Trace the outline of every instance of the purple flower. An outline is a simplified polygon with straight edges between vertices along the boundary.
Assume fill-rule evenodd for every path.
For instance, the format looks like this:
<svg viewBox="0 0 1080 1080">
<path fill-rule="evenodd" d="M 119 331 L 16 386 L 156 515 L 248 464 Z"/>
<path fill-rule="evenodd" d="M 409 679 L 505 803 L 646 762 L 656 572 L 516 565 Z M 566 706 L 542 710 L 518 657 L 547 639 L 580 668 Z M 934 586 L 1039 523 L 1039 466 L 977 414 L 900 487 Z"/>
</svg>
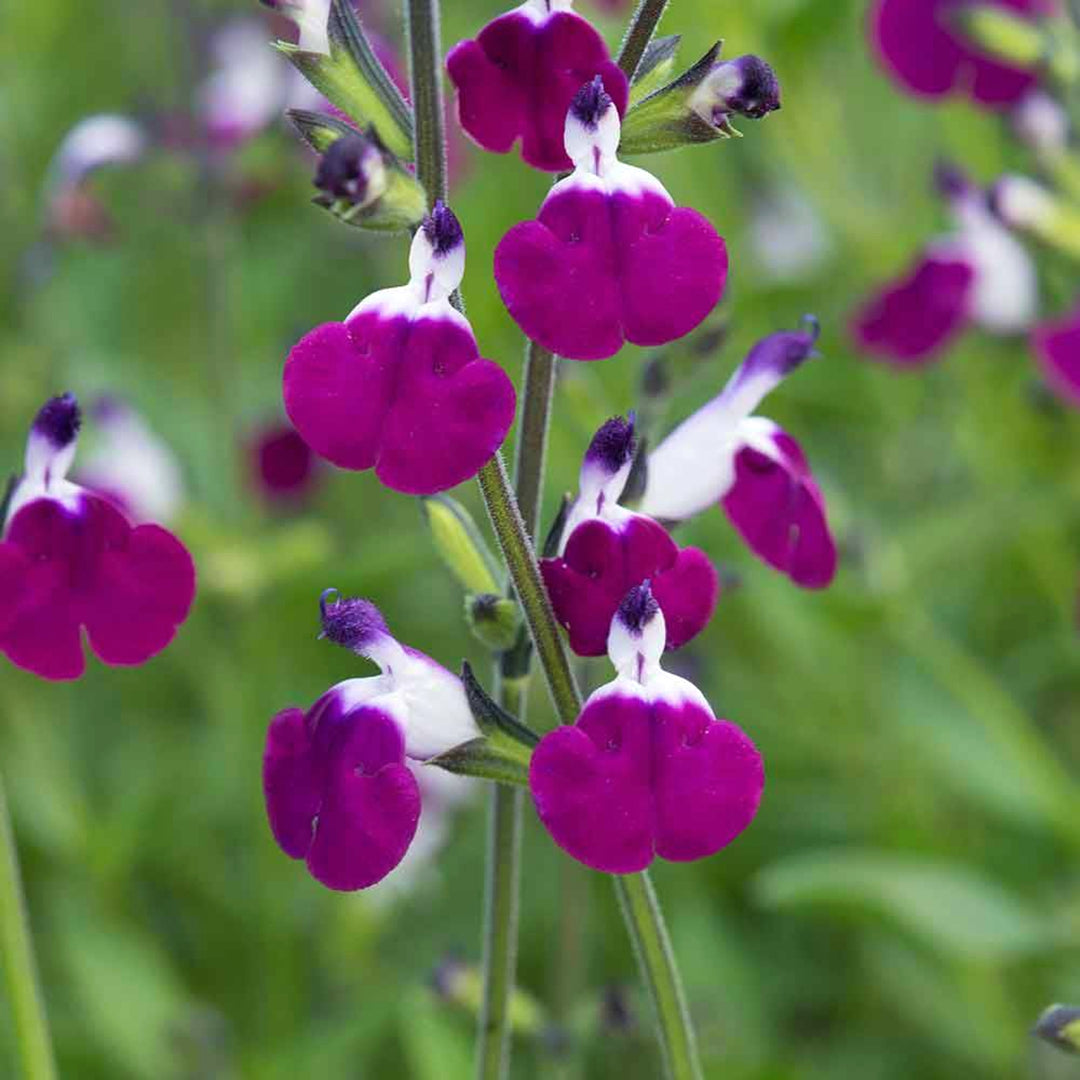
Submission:
<svg viewBox="0 0 1080 1080">
<path fill-rule="evenodd" d="M 770 112 L 780 109 L 780 85 L 773 69 L 768 63 L 756 55 L 750 54 L 716 63 L 694 91 L 689 100 L 690 108 L 709 124 L 726 131 L 731 129 L 728 119 L 732 114 L 760 120 Z"/>
<path fill-rule="evenodd" d="M 887 70 L 901 87 L 920 97 L 941 98 L 955 92 L 967 93 L 976 103 L 993 109 L 1004 108 L 1014 104 L 1036 85 L 1037 77 L 1034 73 L 1009 67 L 976 51 L 961 39 L 949 25 L 949 16 L 964 5 L 965 0 L 877 0 L 870 14 L 869 31 L 880 58 Z M 1038 16 L 1054 10 L 1049 0 L 988 0 L 1023 15 Z"/>
<path fill-rule="evenodd" d="M 617 161 L 620 125 L 617 111 L 598 79 L 582 88 L 565 119 L 565 145 L 576 166 L 572 175 L 554 185 L 541 207 L 538 219 L 517 224 L 501 240 L 495 252 L 495 276 L 504 304 L 527 336 L 562 356 L 589 361 L 614 355 L 626 341 L 653 347 L 680 338 L 699 324 L 718 303 L 728 271 L 725 243 L 705 217 L 690 208 L 677 208 L 665 188 L 649 172 Z"/>
<path fill-rule="evenodd" d="M 659 663 L 667 635 L 662 612 L 647 583 L 630 591 L 611 623 L 608 653 L 617 673 L 615 679 L 591 695 L 574 725 L 561 727 L 545 735 L 535 750 L 530 764 L 530 787 L 539 817 L 560 847 L 585 865 L 608 873 L 633 873 L 645 869 L 656 855 L 674 861 L 690 861 L 709 856 L 731 843 L 756 816 L 764 785 L 763 759 L 748 736 L 736 725 L 717 718 L 702 694 L 691 682 L 662 670 Z"/>
<path fill-rule="evenodd" d="M 612 618 L 629 589 L 648 580 L 664 614 L 667 631 L 666 648 L 677 649 L 703 630 L 715 607 L 720 589 L 717 574 L 705 554 L 697 548 L 679 548 L 663 528 L 650 518 L 617 505 L 628 478 L 634 451 L 633 421 L 617 417 L 604 423 L 592 440 L 581 469 L 578 495 L 566 520 L 559 557 L 541 560 L 541 569 L 558 621 L 569 631 L 571 649 L 580 656 L 599 656 L 605 653 Z"/>
<path fill-rule="evenodd" d="M 421 762 L 479 736 L 460 680 L 424 654 L 404 646 L 391 636 L 380 613 L 368 600 L 336 598 L 335 590 L 327 590 L 320 602 L 324 637 L 377 663 L 381 675 L 351 679 L 333 686 L 306 712 L 294 707 L 277 714 L 269 726 L 263 766 L 263 786 L 270 826 L 277 843 L 290 858 L 304 859 L 311 875 L 329 888 L 348 891 L 366 888 L 381 880 L 401 862 L 415 835 L 421 813 L 421 789 L 405 758 Z"/>
<path fill-rule="evenodd" d="M 939 356 L 956 335 L 973 324 L 998 335 L 1024 331 L 1035 315 L 1038 293 L 1034 266 L 1024 247 L 991 212 L 984 193 L 950 170 L 941 169 L 938 179 L 955 224 L 954 231 L 930 241 L 904 277 L 887 285 L 861 307 L 852 320 L 851 333 L 860 349 L 902 367 L 918 366 Z"/>
<path fill-rule="evenodd" d="M 283 384 L 286 411 L 299 433 L 314 451 L 341 468 L 374 471 L 385 486 L 409 494 L 430 494 L 447 489 L 475 475 L 502 444 L 514 416 L 515 396 L 512 383 L 499 365 L 480 357 L 470 323 L 448 302 L 464 271 L 465 247 L 458 219 L 440 203 L 414 237 L 409 257 L 410 281 L 404 286 L 378 291 L 361 302 L 342 323 L 323 324 L 306 335 L 292 350 L 285 365 Z"/>
<path fill-rule="evenodd" d="M 310 494 L 317 480 L 317 460 L 311 449 L 290 424 L 282 422 L 268 425 L 260 430 L 251 444 L 252 474 L 257 490 L 267 501 L 293 503 L 303 499 Z"/>
<path fill-rule="evenodd" d="M 832 583 L 838 558 L 826 517 L 824 500 L 798 443 L 770 420 L 751 414 L 767 393 L 812 354 L 818 331 L 815 321 L 804 330 L 775 333 L 758 342 L 720 394 L 677 427 L 648 458 L 646 487 L 640 510 L 662 520 L 683 520 L 720 501 L 734 527 L 757 556 L 804 588 L 820 588 Z"/>
<path fill-rule="evenodd" d="M 570 10 L 572 0 L 529 0 L 488 24 L 475 39 L 458 43 L 447 55 L 446 68 L 458 91 L 458 118 L 465 131 L 485 150 L 506 154 L 520 138 L 522 159 L 538 169 L 558 172 L 573 165 L 564 148 L 563 133 L 567 110 L 582 84 L 598 76 L 621 116 L 626 107 L 629 92 L 626 77 L 610 57 L 602 38 L 587 21 Z"/>
<path fill-rule="evenodd" d="M 80 634 L 85 626 L 91 649 L 105 664 L 139 665 L 166 648 L 188 613 L 195 591 L 195 570 L 189 553 L 173 535 L 155 524 L 133 527 L 115 505 L 65 479 L 74 458 L 80 415 L 74 396 L 67 394 L 47 402 L 34 421 L 27 444 L 24 474 L 14 490 L 0 548 L 0 649 L 13 663 L 46 679 L 77 679 L 86 668 Z"/>
<path fill-rule="evenodd" d="M 1075 407 L 1080 407 L 1080 304 L 1073 311 L 1056 321 L 1039 324 L 1032 331 L 1031 342 L 1038 363 L 1049 386 L 1065 401 Z"/>
</svg>

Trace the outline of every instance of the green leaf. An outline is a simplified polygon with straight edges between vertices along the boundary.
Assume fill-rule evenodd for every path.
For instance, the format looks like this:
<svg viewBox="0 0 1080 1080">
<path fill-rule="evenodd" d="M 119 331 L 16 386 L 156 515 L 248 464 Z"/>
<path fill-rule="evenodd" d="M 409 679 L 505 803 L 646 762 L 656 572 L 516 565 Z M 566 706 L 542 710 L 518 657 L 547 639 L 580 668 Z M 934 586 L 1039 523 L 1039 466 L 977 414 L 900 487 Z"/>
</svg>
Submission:
<svg viewBox="0 0 1080 1080">
<path fill-rule="evenodd" d="M 449 750 L 425 762 L 425 766 L 436 766 L 454 774 L 524 787 L 528 787 L 528 774 L 529 750 L 504 737 L 498 738 L 479 737 Z"/>
<path fill-rule="evenodd" d="M 531 750 L 539 741 L 539 736 L 524 724 L 504 709 L 489 696 L 477 680 L 471 666 L 467 660 L 462 663 L 462 678 L 468 702 L 481 731 L 490 738 L 500 734 L 514 743 Z"/>
<path fill-rule="evenodd" d="M 1062 933 L 1049 920 L 1003 888 L 958 864 L 874 851 L 820 851 L 789 857 L 760 872 L 754 885 L 758 900 L 770 907 L 826 906 L 890 919 L 937 950 L 962 958 L 1003 960 L 1048 950 L 1062 943 Z"/>
<path fill-rule="evenodd" d="M 338 138 L 357 134 L 357 129 L 352 125 L 336 117 L 307 110 L 290 108 L 286 110 L 286 115 L 294 125 L 307 144 L 319 154 L 324 154 Z"/>
<path fill-rule="evenodd" d="M 673 72 L 677 53 L 681 40 L 681 34 L 662 37 L 654 37 L 647 48 L 637 69 L 630 91 L 630 106 L 647 96 L 664 85 Z"/>
</svg>

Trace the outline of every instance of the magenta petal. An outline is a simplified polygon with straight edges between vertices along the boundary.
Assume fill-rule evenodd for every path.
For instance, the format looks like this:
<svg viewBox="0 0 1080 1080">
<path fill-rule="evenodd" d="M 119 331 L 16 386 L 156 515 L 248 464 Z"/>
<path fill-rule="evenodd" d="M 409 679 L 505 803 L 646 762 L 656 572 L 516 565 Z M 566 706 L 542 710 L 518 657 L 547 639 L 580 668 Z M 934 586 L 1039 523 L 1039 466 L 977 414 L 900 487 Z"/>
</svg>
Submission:
<svg viewBox="0 0 1080 1080">
<path fill-rule="evenodd" d="M 292 708 L 278 714 L 273 720 L 268 731 L 263 767 L 264 795 L 271 829 L 277 843 L 286 854 L 295 859 L 305 858 L 310 848 L 314 830 L 314 820 L 322 803 L 323 771 L 312 752 L 305 714 L 300 709 Z"/>
<path fill-rule="evenodd" d="M 287 412 L 303 438 L 317 453 L 343 468 L 361 470 L 374 467 L 381 481 L 393 489 L 411 494 L 428 494 L 447 489 L 475 475 L 500 446 L 513 419 L 516 399 L 511 381 L 496 363 L 480 358 L 473 335 L 460 323 L 441 317 L 387 317 L 371 309 L 343 323 L 325 324 L 310 332 L 291 352 L 284 371 L 284 396 Z"/>
<path fill-rule="evenodd" d="M 612 693 L 587 703 L 576 725 L 549 732 L 535 749 L 530 768 L 530 786 L 539 816 L 558 845 L 587 866 L 610 873 L 633 873 L 647 868 L 655 854 L 681 861 L 709 856 L 725 846 L 744 830 L 756 813 L 764 783 L 762 759 L 747 736 L 732 724 L 715 720 L 697 704 L 661 701 L 650 704 L 641 698 Z"/>
<path fill-rule="evenodd" d="M 974 268 L 968 262 L 929 256 L 916 263 L 907 277 L 887 287 L 863 307 L 852 322 L 852 333 L 858 346 L 870 353 L 905 367 L 913 367 L 933 359 L 967 323 L 971 291 L 975 276 Z"/>
<path fill-rule="evenodd" d="M 743 447 L 736 455 L 734 484 L 722 502 L 729 519 L 756 555 L 803 587 L 820 589 L 831 583 L 836 571 L 837 553 L 827 522 L 823 497 L 811 474 L 803 452 L 796 441 L 779 430 L 772 438 L 779 460 L 749 446 Z"/>
<path fill-rule="evenodd" d="M 588 22 L 572 12 L 559 12 L 538 23 L 514 10 L 490 22 L 474 40 L 463 41 L 450 50 L 446 60 L 448 73 L 457 90 L 458 116 L 463 129 L 480 145 L 491 152 L 506 153 L 520 137 L 522 158 L 536 168 L 554 172 L 572 167 L 563 145 L 565 119 L 571 100 L 580 88 L 599 73 L 621 116 L 627 104 L 628 86 L 624 73 L 611 61 L 602 38 Z"/>
<path fill-rule="evenodd" d="M 541 569 L 558 621 L 569 631 L 571 649 L 579 656 L 600 656 L 606 652 L 608 635 L 614 613 L 630 589 L 648 579 L 664 613 L 667 629 L 667 649 L 677 649 L 702 630 L 711 616 L 719 594 L 717 574 L 706 556 L 696 548 L 679 549 L 664 529 L 649 518 L 637 514 L 618 528 L 598 518 L 581 523 L 569 538 L 563 557 L 541 560 Z"/>
<path fill-rule="evenodd" d="M 883 63 L 902 86 L 915 95 L 936 98 L 957 91 L 966 92 L 976 101 L 992 108 L 1002 108 L 1014 104 L 1036 85 L 1037 79 L 1033 74 L 1005 66 L 968 48 L 947 26 L 948 13 L 966 0 L 878 0 L 870 15 L 870 32 Z M 1047 0 L 993 0 L 998 4 L 1024 14 L 1039 15 L 1053 8 Z"/>
<path fill-rule="evenodd" d="M 722 294 L 727 271 L 726 244 L 703 216 L 690 209 L 674 207 L 656 192 L 606 194 L 599 190 L 570 186 L 547 197 L 536 220 L 517 224 L 503 238 L 496 249 L 494 266 L 499 292 L 510 313 L 526 335 L 559 355 L 586 361 L 615 355 L 626 339 L 638 345 L 659 345 L 686 335 L 708 315 Z"/>
<path fill-rule="evenodd" d="M 7 552 L 0 562 L 0 578 L 25 571 L 20 586 L 0 585 L 0 649 L 17 665 L 48 679 L 77 679 L 84 669 L 79 626 L 86 625 L 92 648 L 107 664 L 141 664 L 165 648 L 188 613 L 195 591 L 195 571 L 189 554 L 174 536 L 155 525 L 132 527 L 115 507 L 104 499 L 84 494 L 74 510 L 46 497 L 27 504 L 15 515 L 1 549 Z"/>
<path fill-rule="evenodd" d="M 1069 315 L 1057 322 L 1041 324 L 1033 329 L 1031 339 L 1037 361 L 1049 386 L 1065 401 L 1074 407 L 1080 407 L 1080 306 Z"/>
</svg>

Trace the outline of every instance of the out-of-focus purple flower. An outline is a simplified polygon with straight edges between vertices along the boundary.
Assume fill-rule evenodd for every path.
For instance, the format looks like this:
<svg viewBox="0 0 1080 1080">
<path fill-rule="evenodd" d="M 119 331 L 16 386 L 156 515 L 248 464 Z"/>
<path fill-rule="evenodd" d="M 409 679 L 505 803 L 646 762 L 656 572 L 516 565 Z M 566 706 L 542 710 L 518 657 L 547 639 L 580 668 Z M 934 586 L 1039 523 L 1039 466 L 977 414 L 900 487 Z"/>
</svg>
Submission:
<svg viewBox="0 0 1080 1080">
<path fill-rule="evenodd" d="M 815 321 L 803 330 L 775 333 L 757 343 L 720 394 L 677 427 L 648 457 L 646 486 L 640 510 L 662 520 L 683 520 L 720 501 L 735 529 L 758 557 L 807 589 L 830 585 L 836 571 L 837 554 L 827 521 L 824 499 L 798 443 L 771 420 L 751 414 L 765 396 L 812 353 L 818 332 Z"/>
<path fill-rule="evenodd" d="M 749 239 L 754 256 L 763 276 L 769 281 L 784 283 L 802 281 L 818 269 L 832 251 L 832 239 L 820 214 L 802 191 L 795 187 L 782 186 L 763 195 L 755 204 L 749 223 Z"/>
<path fill-rule="evenodd" d="M 528 0 L 485 26 L 476 39 L 460 42 L 448 52 L 446 66 L 457 91 L 458 117 L 463 128 L 483 149 L 506 154 L 520 138 L 522 159 L 539 170 L 562 171 L 573 164 L 562 141 L 567 110 L 581 86 L 598 76 L 620 115 L 626 108 L 628 93 L 627 78 L 610 58 L 602 38 L 587 21 L 570 10 L 572 0 Z"/>
<path fill-rule="evenodd" d="M 716 718 L 706 699 L 693 684 L 659 667 L 667 635 L 663 613 L 646 583 L 630 591 L 612 621 L 607 650 L 617 677 L 590 696 L 575 724 L 548 732 L 535 749 L 530 766 L 530 787 L 539 817 L 558 845 L 583 864 L 608 873 L 633 873 L 645 869 L 657 856 L 674 861 L 691 861 L 715 854 L 743 832 L 757 813 L 764 786 L 764 768 L 760 754 L 748 736 L 736 725 Z"/>
<path fill-rule="evenodd" d="M 938 176 L 955 223 L 955 230 L 930 242 L 903 278 L 884 287 L 855 314 L 851 329 L 857 345 L 868 353 L 902 367 L 918 366 L 937 357 L 959 332 L 973 324 L 993 334 L 1021 333 L 1035 317 L 1038 295 L 1035 268 L 1024 247 L 991 211 L 984 193 L 947 169 Z"/>
<path fill-rule="evenodd" d="M 1032 347 L 1047 384 L 1068 404 L 1080 408 L 1080 303 L 1073 310 L 1057 320 L 1041 323 L 1033 328 L 1031 336 Z"/>
<path fill-rule="evenodd" d="M 293 859 L 303 859 L 314 878 L 331 889 L 350 891 L 369 887 L 382 879 L 401 862 L 417 831 L 422 799 L 417 779 L 405 760 L 424 761 L 480 735 L 459 679 L 424 654 L 400 644 L 389 632 L 379 610 L 366 600 L 338 598 L 328 589 L 321 601 L 323 637 L 377 663 L 381 675 L 351 679 L 333 686 L 306 712 L 295 707 L 279 713 L 269 726 L 263 766 L 264 793 L 271 830 L 280 848 Z"/>
<path fill-rule="evenodd" d="M 905 90 L 920 97 L 941 98 L 954 93 L 965 93 L 977 104 L 993 109 L 1006 108 L 1016 103 L 1037 84 L 1036 74 L 1007 66 L 980 53 L 962 40 L 949 24 L 949 18 L 965 5 L 966 0 L 876 0 L 869 17 L 870 36 L 880 59 L 890 75 Z M 985 0 L 1026 16 L 1036 17 L 1054 10 L 1052 0 Z"/>
<path fill-rule="evenodd" d="M 579 493 L 567 517 L 558 556 L 541 560 L 541 569 L 558 621 L 568 630 L 572 651 L 583 656 L 599 656 L 605 653 L 612 618 L 629 589 L 648 580 L 665 616 L 668 649 L 678 648 L 704 629 L 715 607 L 719 591 L 718 576 L 706 555 L 697 548 L 679 548 L 663 527 L 650 518 L 617 505 L 628 478 L 635 448 L 633 422 L 618 416 L 606 422 L 595 435 L 584 458 L 579 481 Z"/>
<path fill-rule="evenodd" d="M 515 406 L 514 386 L 500 366 L 480 357 L 470 324 L 448 301 L 464 271 L 465 245 L 461 228 L 451 211 L 440 203 L 414 236 L 409 258 L 410 283 L 376 292 L 361 302 L 343 323 L 327 323 L 311 331 L 293 348 L 285 365 L 283 384 L 286 411 L 302 437 L 318 454 L 344 469 L 373 470 L 385 486 L 410 494 L 430 494 L 447 489 L 475 475 L 501 445 L 513 419 Z"/>
<path fill-rule="evenodd" d="M 663 185 L 649 172 L 617 161 L 620 124 L 617 110 L 598 77 L 579 91 L 565 121 L 565 146 L 575 165 L 572 175 L 553 186 L 535 220 L 518 223 L 501 240 L 495 252 L 495 278 L 509 312 L 528 337 L 566 358 L 589 360 L 611 357 L 626 341 L 651 347 L 679 339 L 699 324 L 719 302 L 727 274 L 727 251 L 723 240 L 704 216 L 692 209 L 676 206 Z"/>
<path fill-rule="evenodd" d="M 1040 157 L 1053 161 L 1068 148 L 1070 125 L 1068 112 L 1062 103 L 1044 91 L 1036 89 L 1027 93 L 1015 106 L 1010 115 L 1011 124 L 1018 137 Z"/>
<path fill-rule="evenodd" d="M 67 394 L 48 401 L 37 415 L 28 438 L 24 474 L 14 489 L 0 547 L 0 649 L 13 663 L 46 679 L 78 679 L 85 667 L 80 631 L 85 627 L 91 650 L 108 665 L 138 665 L 165 649 L 186 617 L 195 592 L 195 570 L 189 553 L 173 535 L 156 525 L 133 526 L 111 502 L 65 479 L 73 460 L 81 416 L 74 396 Z"/>
<path fill-rule="evenodd" d="M 110 499 L 133 521 L 167 523 L 178 515 L 185 498 L 183 479 L 178 461 L 170 448 L 146 423 L 142 416 L 124 402 L 114 397 L 102 397 L 91 406 L 90 413 L 98 436 L 90 453 L 86 455 L 78 471 L 78 480 L 84 486 Z"/>
<path fill-rule="evenodd" d="M 257 433 L 251 444 L 252 475 L 257 490 L 269 502 L 295 503 L 309 496 L 318 480 L 318 460 L 309 446 L 290 424 L 283 422 L 265 426 Z"/>
</svg>

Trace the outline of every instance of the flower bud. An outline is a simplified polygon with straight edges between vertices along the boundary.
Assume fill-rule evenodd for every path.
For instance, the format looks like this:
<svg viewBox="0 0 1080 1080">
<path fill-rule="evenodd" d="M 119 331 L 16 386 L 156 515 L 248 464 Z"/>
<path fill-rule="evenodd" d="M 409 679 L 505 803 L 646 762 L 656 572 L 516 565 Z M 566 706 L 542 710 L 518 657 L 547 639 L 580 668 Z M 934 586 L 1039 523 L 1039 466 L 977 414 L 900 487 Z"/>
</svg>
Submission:
<svg viewBox="0 0 1080 1080">
<path fill-rule="evenodd" d="M 1049 1007 L 1042 1013 L 1033 1030 L 1034 1035 L 1071 1054 L 1080 1054 L 1080 1008 L 1058 1004 Z"/>
<path fill-rule="evenodd" d="M 718 42 L 699 62 L 679 77 L 634 105 L 624 117 L 620 152 L 625 154 L 655 152 L 740 135 L 729 120 L 734 115 L 758 120 L 780 108 L 780 85 L 769 63 L 754 55 L 746 55 L 727 61 L 718 60 L 723 42 Z"/>
<path fill-rule="evenodd" d="M 382 196 L 386 188 L 386 173 L 381 154 L 373 143 L 360 134 L 343 136 L 332 143 L 319 162 L 314 179 L 314 186 L 334 200 L 345 200 L 355 207 L 366 207 Z"/>
<path fill-rule="evenodd" d="M 421 505 L 437 551 L 446 566 L 462 588 L 471 593 L 481 595 L 498 593 L 496 562 L 469 512 L 455 500 L 445 495 L 438 495 L 421 500 Z"/>
<path fill-rule="evenodd" d="M 1074 257 L 1080 257 L 1080 214 L 1049 189 L 1025 176 L 1009 174 L 999 179 L 993 186 L 989 195 L 991 210 L 1009 228 L 1017 232 L 1029 234 L 1044 243 Z"/>
<path fill-rule="evenodd" d="M 465 606 L 466 620 L 473 635 L 488 648 L 495 652 L 503 652 L 511 648 L 517 640 L 521 622 L 520 610 L 515 602 L 507 597 L 489 593 L 467 596 Z"/>
</svg>

